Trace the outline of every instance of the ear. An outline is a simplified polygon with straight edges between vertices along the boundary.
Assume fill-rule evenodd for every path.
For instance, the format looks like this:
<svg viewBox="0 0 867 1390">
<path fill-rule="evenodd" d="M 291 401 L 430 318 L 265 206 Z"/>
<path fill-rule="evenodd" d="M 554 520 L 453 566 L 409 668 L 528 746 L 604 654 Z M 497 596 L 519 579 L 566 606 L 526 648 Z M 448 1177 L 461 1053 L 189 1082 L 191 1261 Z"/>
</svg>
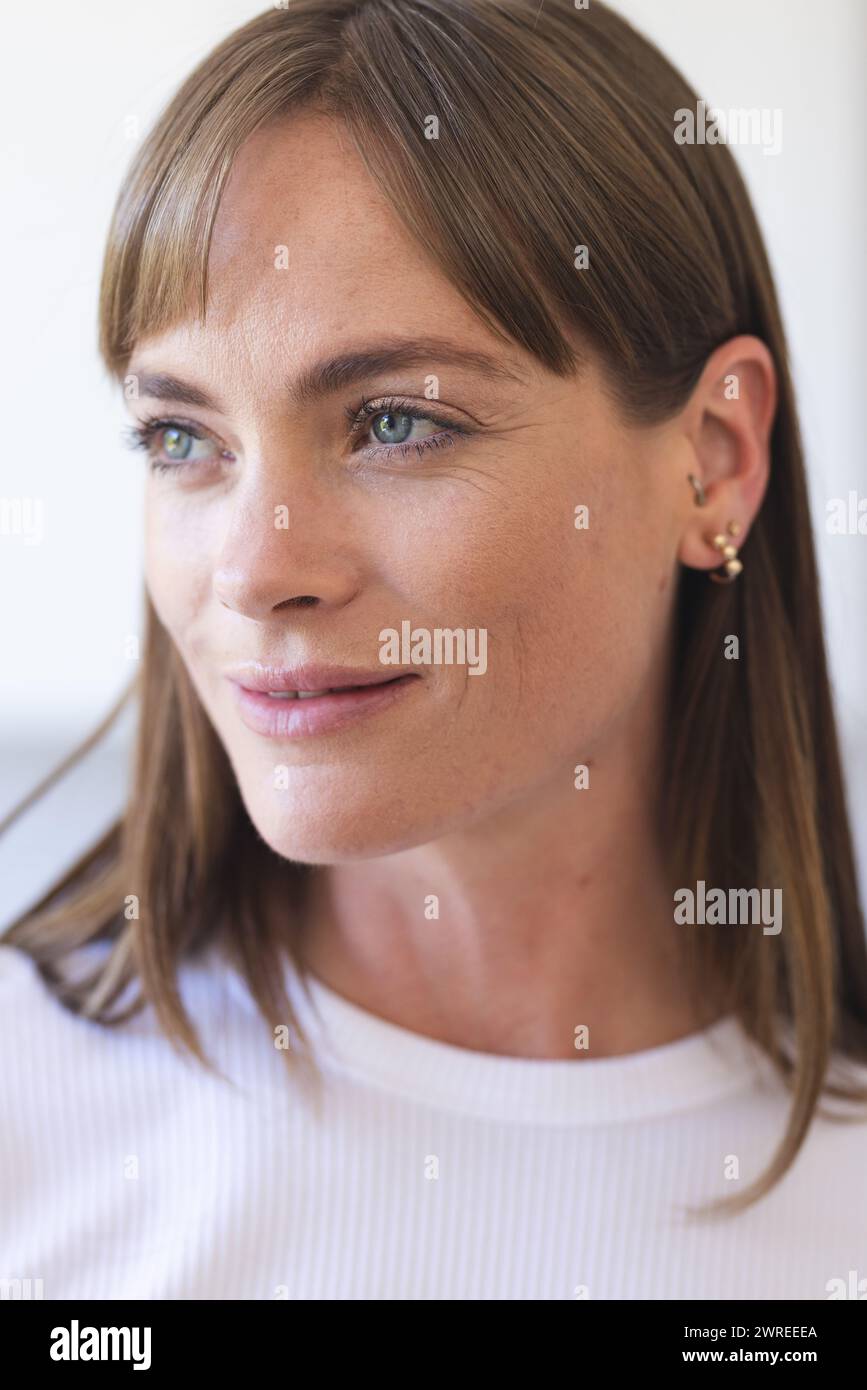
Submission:
<svg viewBox="0 0 867 1390">
<path fill-rule="evenodd" d="M 704 491 L 705 505 L 693 505 L 685 519 L 677 558 L 688 567 L 711 570 L 721 565 L 720 552 L 712 546 L 713 536 L 725 533 L 731 521 L 738 527 L 737 546 L 742 547 L 763 499 L 770 471 L 770 437 L 777 404 L 777 375 L 772 356 L 760 338 L 743 335 L 726 342 L 712 353 L 682 415 L 682 427 L 695 464 L 691 472 Z"/>
</svg>

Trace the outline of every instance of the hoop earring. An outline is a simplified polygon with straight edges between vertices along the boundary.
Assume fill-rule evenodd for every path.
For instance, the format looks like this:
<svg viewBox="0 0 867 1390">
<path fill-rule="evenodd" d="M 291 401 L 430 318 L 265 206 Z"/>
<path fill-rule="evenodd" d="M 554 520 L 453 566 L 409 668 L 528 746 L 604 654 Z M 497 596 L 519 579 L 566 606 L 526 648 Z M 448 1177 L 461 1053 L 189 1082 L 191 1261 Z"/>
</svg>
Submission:
<svg viewBox="0 0 867 1390">
<path fill-rule="evenodd" d="M 743 570 L 743 563 L 737 558 L 739 549 L 728 540 L 726 535 L 717 534 L 708 543 L 721 553 L 724 561 L 723 569 L 725 573 L 711 572 L 708 577 L 714 582 L 720 584 L 731 584 Z M 736 537 L 740 534 L 741 528 L 737 522 L 729 521 L 726 529 L 729 537 Z"/>
</svg>

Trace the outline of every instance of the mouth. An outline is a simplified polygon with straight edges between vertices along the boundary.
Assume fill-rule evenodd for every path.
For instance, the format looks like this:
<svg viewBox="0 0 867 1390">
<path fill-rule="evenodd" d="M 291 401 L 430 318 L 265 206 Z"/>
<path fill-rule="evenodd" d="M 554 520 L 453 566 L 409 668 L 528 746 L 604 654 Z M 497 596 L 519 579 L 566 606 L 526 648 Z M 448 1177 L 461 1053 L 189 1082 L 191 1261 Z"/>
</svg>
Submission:
<svg viewBox="0 0 867 1390">
<path fill-rule="evenodd" d="M 320 690 L 282 690 L 278 691 L 270 690 L 262 693 L 266 694 L 268 698 L 278 700 L 307 700 L 359 690 L 371 690 L 387 684 L 393 684 L 395 677 L 380 683 L 361 684 L 331 687 Z"/>
<path fill-rule="evenodd" d="M 229 677 L 242 720 L 252 730 L 267 737 L 289 739 L 335 732 L 365 715 L 389 706 L 420 681 L 419 673 L 402 671 L 390 676 L 377 672 L 350 671 L 333 668 L 301 668 L 291 671 L 256 666 L 243 667 Z"/>
</svg>

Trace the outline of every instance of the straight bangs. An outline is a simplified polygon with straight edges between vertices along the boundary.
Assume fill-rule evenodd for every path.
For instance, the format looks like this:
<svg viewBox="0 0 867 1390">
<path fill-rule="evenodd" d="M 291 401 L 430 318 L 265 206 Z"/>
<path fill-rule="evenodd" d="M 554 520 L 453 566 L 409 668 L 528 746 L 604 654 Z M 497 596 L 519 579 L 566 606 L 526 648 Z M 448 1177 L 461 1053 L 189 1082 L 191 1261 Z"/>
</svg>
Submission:
<svg viewBox="0 0 867 1390">
<path fill-rule="evenodd" d="M 667 112 L 695 102 L 695 94 L 663 57 L 648 47 L 643 62 L 660 98 L 651 108 L 635 100 L 635 37 L 628 25 L 559 3 L 546 7 L 544 26 L 528 31 L 529 5 L 521 0 L 481 8 L 445 0 L 410 5 L 376 0 L 360 8 L 346 0 L 294 2 L 256 18 L 219 46 L 185 82 L 145 143 L 122 188 L 109 234 L 101 291 L 100 350 L 109 370 L 120 376 L 137 341 L 192 316 L 206 318 L 209 248 L 220 199 L 240 147 L 258 128 L 307 109 L 343 121 L 368 169 L 396 214 L 496 335 L 519 344 L 552 371 L 566 375 L 580 364 L 579 342 L 587 341 L 611 369 L 613 390 L 630 416 L 652 420 L 676 409 L 694 383 L 710 350 L 735 332 L 758 331 L 725 276 L 740 243 L 724 184 L 740 178 L 729 152 L 715 148 L 708 185 L 718 184 L 714 218 L 696 182 L 693 161 L 708 162 L 708 151 L 676 145 Z M 701 258 L 683 238 L 685 224 L 706 247 Z M 592 274 L 577 270 L 583 248 Z"/>
</svg>

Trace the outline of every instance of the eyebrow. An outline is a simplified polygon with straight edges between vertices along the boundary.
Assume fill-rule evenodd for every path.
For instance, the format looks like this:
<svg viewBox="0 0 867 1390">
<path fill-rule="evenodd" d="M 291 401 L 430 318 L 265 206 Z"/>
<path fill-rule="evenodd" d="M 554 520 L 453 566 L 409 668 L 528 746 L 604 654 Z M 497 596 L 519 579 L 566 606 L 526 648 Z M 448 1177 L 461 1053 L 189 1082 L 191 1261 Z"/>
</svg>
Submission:
<svg viewBox="0 0 867 1390">
<path fill-rule="evenodd" d="M 169 374 L 156 373 L 143 375 L 139 380 L 139 394 L 150 398 L 186 404 L 216 411 L 222 414 L 222 409 L 218 401 L 202 389 Z"/>
<path fill-rule="evenodd" d="M 381 375 L 393 370 L 420 367 L 451 366 L 491 378 L 526 384 L 526 378 L 487 353 L 461 348 L 446 340 L 437 338 L 384 343 L 364 350 L 330 356 L 304 369 L 288 387 L 287 398 L 292 404 L 305 405 L 333 394 L 361 380 Z M 139 393 L 150 398 L 186 404 L 225 413 L 217 400 L 202 388 L 165 373 L 144 374 L 139 380 Z"/>
<path fill-rule="evenodd" d="M 365 350 L 332 356 L 304 370 L 289 389 L 289 399 L 296 404 L 306 404 L 339 391 L 361 380 L 378 376 L 394 370 L 422 367 L 432 368 L 436 366 L 449 366 L 471 371 L 490 378 L 522 382 L 523 378 L 519 374 L 488 354 L 481 351 L 461 348 L 443 339 L 426 339 L 384 343 Z"/>
</svg>

